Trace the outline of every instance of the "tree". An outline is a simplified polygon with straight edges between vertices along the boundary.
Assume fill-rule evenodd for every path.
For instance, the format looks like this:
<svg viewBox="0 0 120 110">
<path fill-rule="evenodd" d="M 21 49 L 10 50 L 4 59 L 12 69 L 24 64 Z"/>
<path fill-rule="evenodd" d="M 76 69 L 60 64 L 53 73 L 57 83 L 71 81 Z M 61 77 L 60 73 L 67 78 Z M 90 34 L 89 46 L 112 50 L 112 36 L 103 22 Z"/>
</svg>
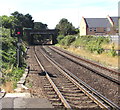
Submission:
<svg viewBox="0 0 120 110">
<path fill-rule="evenodd" d="M 0 16 L 0 23 L 2 26 L 3 27 L 2 30 L 5 28 L 8 29 L 10 29 L 10 33 L 12 37 L 14 32 L 13 29 L 15 25 L 15 23 L 17 20 L 14 16 L 10 16 L 2 15 L 4 16 Z M 3 34 L 2 36 L 4 36 Z"/>
<path fill-rule="evenodd" d="M 29 28 L 33 28 L 34 26 L 34 20 L 32 20 L 32 16 L 29 14 L 24 15 L 20 13 L 17 11 L 16 11 L 10 15 L 14 16 L 14 18 L 18 19 L 15 21 L 14 22 L 15 25 L 18 26 Z"/>
<path fill-rule="evenodd" d="M 14 18 L 18 19 L 15 21 L 14 22 L 15 25 L 18 26 L 24 26 L 22 24 L 24 20 L 23 15 L 24 14 L 21 14 L 17 11 L 16 11 L 10 15 L 14 16 Z"/>
<path fill-rule="evenodd" d="M 32 16 L 29 14 L 25 14 L 27 15 L 24 15 L 23 27 L 30 28 L 34 28 L 34 20 L 32 20 Z"/>
<path fill-rule="evenodd" d="M 62 35 L 67 36 L 65 35 L 70 35 L 75 33 L 75 27 L 71 24 L 73 23 L 70 23 L 67 19 L 63 18 L 62 18 L 59 23 L 59 24 L 56 25 L 56 29 L 60 30 L 59 31 L 59 34 Z"/>
<path fill-rule="evenodd" d="M 48 29 L 47 24 L 43 24 L 42 22 L 34 22 L 34 29 L 40 30 L 41 29 Z"/>
<path fill-rule="evenodd" d="M 9 29 L 13 27 L 13 23 L 16 19 L 12 16 L 9 16 L 9 17 L 5 15 L 1 16 L 0 16 L 2 27 Z"/>
</svg>

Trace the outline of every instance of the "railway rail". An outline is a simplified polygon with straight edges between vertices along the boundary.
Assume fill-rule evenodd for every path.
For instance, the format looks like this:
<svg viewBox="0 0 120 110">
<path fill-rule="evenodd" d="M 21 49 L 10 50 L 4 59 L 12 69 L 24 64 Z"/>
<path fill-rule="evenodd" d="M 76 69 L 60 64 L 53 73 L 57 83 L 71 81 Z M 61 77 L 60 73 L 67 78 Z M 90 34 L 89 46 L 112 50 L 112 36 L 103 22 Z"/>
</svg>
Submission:
<svg viewBox="0 0 120 110">
<path fill-rule="evenodd" d="M 100 65 L 98 65 L 98 64 L 86 59 L 80 57 L 72 54 L 66 51 L 59 49 L 60 48 L 50 46 L 49 48 L 61 55 L 74 62 L 80 65 L 81 65 L 86 68 L 101 76 L 110 80 L 113 82 L 114 82 L 119 85 L 120 85 L 120 82 L 118 77 L 120 76 L 120 72 L 118 71 L 113 70 Z"/>
<path fill-rule="evenodd" d="M 55 91 L 49 94 L 53 94 L 52 95 L 57 97 L 60 98 L 56 100 L 59 100 L 62 104 L 60 105 L 64 105 L 65 108 L 71 108 L 69 109 L 76 108 L 94 108 L 99 109 L 97 108 L 115 109 L 120 109 L 119 107 L 103 96 L 101 95 L 89 86 L 86 83 L 75 77 L 75 75 L 70 72 L 57 63 L 56 61 L 52 59 L 47 55 L 46 55 L 44 51 L 37 47 L 36 46 L 34 50 L 35 52 L 35 57 L 38 63 L 41 67 L 46 76 L 46 77 L 49 81 L 50 85 L 46 85 L 47 89 L 52 90 L 54 90 Z M 48 69 L 49 68 L 53 68 L 54 65 L 55 74 L 53 74 L 51 75 Z M 42 64 L 45 60 L 46 58 L 47 62 L 46 64 L 49 65 L 44 67 L 43 68 L 43 64 Z M 41 59 L 44 59 L 44 61 L 41 61 Z M 47 71 L 46 69 L 47 66 Z M 54 94 L 55 93 L 57 94 Z"/>
<path fill-rule="evenodd" d="M 65 68 L 69 70 L 70 72 L 74 73 L 74 75 L 89 85 L 104 96 L 106 97 L 113 102 L 119 106 L 119 84 L 118 84 L 115 82 L 108 79 L 110 78 L 107 78 L 98 74 L 97 72 L 98 71 L 99 69 L 99 72 L 103 74 L 108 75 L 111 77 L 110 75 L 114 75 L 111 73 L 107 73 L 106 71 L 102 71 L 102 69 L 86 64 L 88 63 L 83 62 L 80 60 L 74 58 L 67 55 L 66 57 L 65 55 L 67 54 L 62 55 L 60 53 L 56 52 L 49 48 L 47 47 L 49 46 L 43 46 L 45 51 L 46 51 L 46 55 L 47 54 L 57 62 Z M 94 69 L 96 70 L 98 70 L 96 71 L 94 71 Z M 116 76 L 118 76 L 117 74 Z M 76 63 L 77 62 L 79 63 Z M 93 67 L 93 70 L 92 69 Z"/>
</svg>

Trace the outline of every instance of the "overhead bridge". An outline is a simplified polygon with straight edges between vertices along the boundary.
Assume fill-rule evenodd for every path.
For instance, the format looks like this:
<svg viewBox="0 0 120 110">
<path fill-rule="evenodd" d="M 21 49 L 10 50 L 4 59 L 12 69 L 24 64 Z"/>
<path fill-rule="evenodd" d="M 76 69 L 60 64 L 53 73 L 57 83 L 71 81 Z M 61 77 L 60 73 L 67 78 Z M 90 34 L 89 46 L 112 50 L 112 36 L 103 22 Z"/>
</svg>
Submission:
<svg viewBox="0 0 120 110">
<path fill-rule="evenodd" d="M 55 30 L 46 29 L 48 30 L 33 30 L 29 33 L 32 34 L 38 34 L 42 35 L 43 34 L 49 34 L 53 35 L 57 33 L 55 32 L 58 30 L 53 29 Z"/>
<path fill-rule="evenodd" d="M 58 34 L 58 30 L 56 29 L 47 29 L 45 30 L 25 30 L 25 31 L 27 35 L 28 37 L 29 35 L 28 39 L 29 43 L 33 45 L 34 45 L 38 44 L 37 45 L 41 44 L 39 45 L 44 44 L 55 44 L 57 40 L 56 39 Z"/>
</svg>

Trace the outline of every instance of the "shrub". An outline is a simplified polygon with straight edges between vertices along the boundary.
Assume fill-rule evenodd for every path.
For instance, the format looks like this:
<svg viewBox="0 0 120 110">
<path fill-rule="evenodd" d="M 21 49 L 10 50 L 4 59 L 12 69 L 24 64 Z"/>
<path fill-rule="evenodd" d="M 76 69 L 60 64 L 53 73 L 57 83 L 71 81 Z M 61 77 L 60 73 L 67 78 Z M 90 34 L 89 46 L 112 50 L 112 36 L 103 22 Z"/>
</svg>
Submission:
<svg viewBox="0 0 120 110">
<path fill-rule="evenodd" d="M 112 48 L 109 53 L 109 55 L 114 57 L 114 56 L 118 55 L 117 54 L 114 48 L 115 48 L 114 45 L 114 43 L 112 47 Z"/>
<path fill-rule="evenodd" d="M 24 72 L 25 64 L 23 60 L 23 56 L 22 58 L 21 56 L 22 66 L 24 66 L 24 67 L 20 68 L 17 67 L 16 62 L 16 52 L 17 44 L 16 46 L 17 42 L 17 38 L 15 38 L 8 36 L 7 35 L 8 34 L 6 30 L 6 35 L 7 36 L 1 37 L 0 36 L 0 41 L 2 45 L 2 47 L 0 51 L 0 67 L 1 71 L 3 74 L 2 73 L 2 78 L 0 78 L 0 82 L 4 82 L 11 81 L 16 85 L 16 81 L 18 81 Z M 26 51 L 25 50 L 25 46 L 24 48 L 22 44 L 21 49 L 22 52 Z"/>
<path fill-rule="evenodd" d="M 60 42 L 61 45 L 70 46 L 71 43 L 75 41 L 76 37 L 75 39 L 75 36 L 69 35 L 67 36 L 65 36 L 64 39 L 63 38 Z"/>
<path fill-rule="evenodd" d="M 58 43 L 60 43 L 60 41 L 66 36 L 61 35 L 60 34 L 57 38 Z"/>
<path fill-rule="evenodd" d="M 97 40 L 91 40 L 93 41 L 89 41 L 86 46 L 86 49 L 90 51 L 91 53 L 95 52 L 94 53 L 100 54 L 105 50 L 101 47 L 101 43 L 96 41 Z"/>
<path fill-rule="evenodd" d="M 101 36 L 94 36 L 88 35 L 86 36 L 79 36 L 73 44 L 76 48 L 77 47 L 79 46 L 83 47 L 93 53 L 93 52 L 99 54 L 101 54 L 104 50 L 101 45 L 104 43 L 108 43 L 109 42 L 109 38 Z"/>
</svg>

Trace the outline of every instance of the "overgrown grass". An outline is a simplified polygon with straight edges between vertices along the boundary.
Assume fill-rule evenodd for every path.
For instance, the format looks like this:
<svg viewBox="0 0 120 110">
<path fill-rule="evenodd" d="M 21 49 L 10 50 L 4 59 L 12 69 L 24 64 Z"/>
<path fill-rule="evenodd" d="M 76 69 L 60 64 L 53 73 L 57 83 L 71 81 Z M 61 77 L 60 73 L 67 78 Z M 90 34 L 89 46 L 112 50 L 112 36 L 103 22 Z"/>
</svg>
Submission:
<svg viewBox="0 0 120 110">
<path fill-rule="evenodd" d="M 120 50 L 120 45 L 113 43 L 106 43 L 108 44 L 104 44 L 101 46 L 105 49 L 110 49 L 114 46 L 115 51 L 116 50 Z"/>
<path fill-rule="evenodd" d="M 70 47 L 60 46 L 58 46 L 65 49 L 71 52 L 80 56 L 84 58 L 89 59 L 93 61 L 97 62 L 107 67 L 109 67 L 115 69 L 119 69 L 120 67 L 119 62 L 120 56 L 117 56 L 113 57 L 109 55 L 106 53 L 98 54 L 92 53 L 88 51 L 81 48 Z"/>
<path fill-rule="evenodd" d="M 103 48 L 107 45 L 110 45 L 110 39 L 109 37 L 97 36 L 89 36 L 91 35 L 83 36 L 79 36 L 73 35 L 75 36 L 71 35 L 65 36 L 64 37 L 60 35 L 57 39 L 58 39 L 58 43 L 61 45 L 66 46 L 73 46 L 77 48 L 80 47 L 86 50 L 92 52 L 90 53 L 101 54 L 106 51 L 104 50 L 108 48 Z M 113 56 L 113 57 L 117 55 L 116 51 L 115 50 L 116 48 L 114 44 L 112 44 L 112 45 L 109 51 L 108 50 L 108 55 Z"/>
<path fill-rule="evenodd" d="M 13 90 L 15 87 L 16 89 L 17 83 L 19 81 L 23 74 L 24 73 L 25 67 L 19 68 L 14 67 L 11 69 L 2 69 L 3 76 L 2 79 L 3 84 L 4 84 L 8 82 L 12 82 L 13 86 Z"/>
<path fill-rule="evenodd" d="M 69 45 L 65 45 L 65 43 L 62 43 L 61 45 L 61 41 L 64 42 L 66 42 L 65 37 L 64 35 L 64 38 L 60 39 L 62 40 L 58 42 L 60 43 L 56 45 L 60 47 L 61 47 L 67 50 L 77 54 L 83 57 L 99 62 L 104 65 L 107 66 L 109 66 L 115 68 L 120 68 L 118 64 L 118 60 L 120 57 L 116 52 L 115 49 L 120 49 L 116 47 L 120 47 L 119 46 L 115 44 L 111 44 L 108 36 L 106 39 L 106 37 L 100 36 L 99 37 L 93 36 L 77 36 L 79 37 L 74 36 L 76 39 L 71 42 L 70 43 Z M 103 49 L 111 49 L 107 51 L 106 51 Z"/>
</svg>

